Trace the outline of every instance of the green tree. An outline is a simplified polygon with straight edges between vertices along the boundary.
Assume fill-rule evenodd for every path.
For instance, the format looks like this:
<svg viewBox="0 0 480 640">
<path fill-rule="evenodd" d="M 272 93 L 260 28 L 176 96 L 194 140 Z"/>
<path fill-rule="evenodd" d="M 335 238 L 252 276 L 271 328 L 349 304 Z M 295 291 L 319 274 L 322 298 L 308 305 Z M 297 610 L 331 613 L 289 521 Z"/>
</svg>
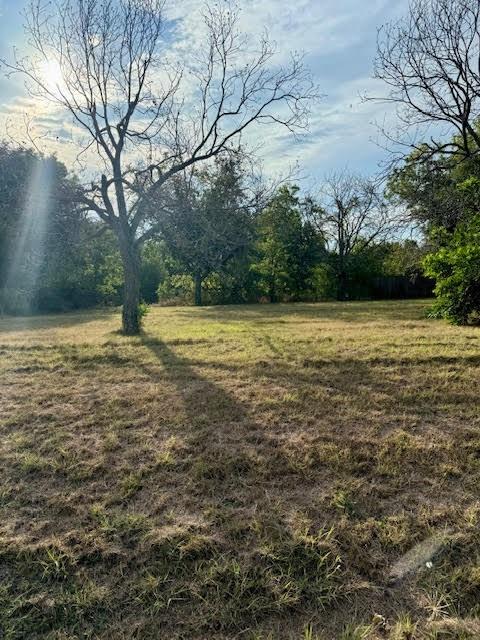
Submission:
<svg viewBox="0 0 480 640">
<path fill-rule="evenodd" d="M 393 205 L 406 207 L 408 216 L 413 223 L 418 223 L 426 233 L 438 227 L 453 231 L 457 225 L 469 216 L 474 203 L 471 199 L 478 197 L 474 193 L 458 189 L 458 186 L 473 176 L 480 176 L 480 159 L 476 157 L 465 159 L 455 154 L 440 156 L 434 159 L 420 160 L 422 153 L 416 150 L 405 159 L 404 163 L 393 171 L 389 179 L 387 189 L 388 196 Z"/>
<path fill-rule="evenodd" d="M 211 304 L 235 304 L 253 302 L 258 301 L 258 274 L 254 272 L 251 268 L 252 261 L 254 256 L 254 245 L 244 250 L 227 263 L 223 268 L 206 279 L 204 286 L 205 294 L 208 298 Z"/>
<path fill-rule="evenodd" d="M 425 273 L 435 279 L 437 300 L 434 309 L 435 314 L 446 318 L 455 324 L 466 324 L 470 321 L 480 319 L 480 215 L 476 214 L 469 221 L 461 222 L 451 234 L 444 229 L 438 229 L 436 234 L 440 247 L 437 251 L 427 256 L 425 260 Z"/>
<path fill-rule="evenodd" d="M 224 271 L 231 261 L 248 251 L 253 237 L 253 222 L 256 212 L 257 195 L 250 196 L 242 163 L 237 156 L 218 157 L 213 165 L 201 171 L 195 172 L 172 181 L 173 188 L 166 200 L 159 204 L 162 212 L 158 217 L 160 232 L 177 266 L 179 272 L 191 276 L 194 283 L 194 299 L 196 305 L 202 305 L 202 284 L 212 274 Z"/>
<path fill-rule="evenodd" d="M 480 311 L 480 304 L 477 285 L 480 269 L 480 255 L 477 250 L 478 242 L 478 213 L 480 209 L 480 161 L 477 156 L 465 158 L 462 154 L 453 153 L 425 162 L 418 162 L 416 150 L 406 160 L 403 166 L 397 169 L 390 179 L 389 188 L 392 198 L 407 207 L 411 219 L 421 224 L 427 236 L 431 251 L 424 262 L 426 275 L 435 279 L 437 302 L 433 312 L 459 324 L 465 324 Z"/>
<path fill-rule="evenodd" d="M 388 243 L 385 247 L 385 255 L 383 260 L 382 271 L 383 275 L 390 276 L 414 276 L 422 273 L 422 263 L 428 251 L 427 245 L 416 240 L 410 239 L 405 239 L 407 240 Z"/>
<path fill-rule="evenodd" d="M 101 304 L 120 304 L 123 284 L 121 259 L 113 233 L 80 210 L 77 201 L 79 188 L 76 179 L 68 174 L 66 167 L 53 157 L 45 157 L 26 149 L 0 143 L 0 285 L 2 310 L 11 313 L 25 313 L 69 310 Z"/>
<path fill-rule="evenodd" d="M 119 305 L 122 299 L 123 277 L 120 255 L 114 237 L 104 227 L 100 227 L 96 222 L 87 219 L 80 224 L 74 235 L 68 236 L 72 245 L 66 249 L 52 248 L 45 258 L 42 280 L 35 299 L 34 311 L 49 311 L 62 311 L 99 305 Z"/>
<path fill-rule="evenodd" d="M 271 302 L 276 302 L 282 299 L 302 299 L 311 289 L 314 269 L 323 254 L 323 242 L 307 216 L 311 202 L 301 201 L 298 195 L 299 187 L 292 185 L 285 185 L 280 188 L 267 207 L 263 210 L 258 219 L 257 226 L 258 241 L 257 246 L 257 259 L 251 268 L 260 276 L 259 286 L 264 295 L 268 296 Z"/>
<path fill-rule="evenodd" d="M 64 268 L 64 264 L 78 249 L 77 236 L 86 223 L 83 215 L 75 203 L 75 199 L 78 188 L 75 179 L 68 176 L 66 167 L 53 157 L 45 157 L 28 150 L 0 143 L 0 290 L 2 290 L 3 308 L 11 311 L 15 309 L 27 312 L 34 310 L 38 290 L 52 275 Z"/>
</svg>

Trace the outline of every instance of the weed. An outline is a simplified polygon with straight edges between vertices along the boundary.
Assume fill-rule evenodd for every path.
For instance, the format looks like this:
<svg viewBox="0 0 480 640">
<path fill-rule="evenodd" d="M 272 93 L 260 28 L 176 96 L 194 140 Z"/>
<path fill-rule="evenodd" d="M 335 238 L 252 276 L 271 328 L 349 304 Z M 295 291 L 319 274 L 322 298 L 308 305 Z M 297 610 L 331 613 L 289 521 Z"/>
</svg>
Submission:
<svg viewBox="0 0 480 640">
<path fill-rule="evenodd" d="M 65 579 L 68 577 L 71 563 L 70 558 L 63 552 L 55 548 L 47 548 L 42 556 L 38 561 L 38 562 L 42 569 L 42 578 L 47 580 L 54 579 Z"/>
<path fill-rule="evenodd" d="M 40 473 L 45 472 L 51 469 L 51 465 L 50 461 L 43 457 L 35 453 L 31 452 L 26 452 L 19 455 L 17 459 L 20 468 L 23 473 L 29 474 Z"/>
<path fill-rule="evenodd" d="M 120 483 L 120 487 L 121 495 L 122 499 L 127 500 L 137 493 L 142 487 L 142 474 L 137 472 L 138 473 L 130 473 L 122 479 Z"/>
<path fill-rule="evenodd" d="M 371 636 L 373 629 L 372 625 L 354 625 L 350 624 L 345 627 L 340 637 L 340 640 L 368 640 Z"/>
<path fill-rule="evenodd" d="M 302 640 L 322 640 L 321 637 L 314 633 L 313 626 L 313 625 L 309 624 L 305 629 L 302 636 Z"/>
<path fill-rule="evenodd" d="M 331 501 L 332 505 L 341 512 L 349 516 L 355 516 L 355 502 L 351 498 L 347 492 L 342 490 L 337 490 L 334 494 Z"/>
<path fill-rule="evenodd" d="M 94 505 L 91 510 L 91 514 L 98 526 L 100 532 L 108 538 L 112 540 L 120 540 L 128 545 L 135 545 L 144 534 L 148 531 L 150 527 L 148 518 L 142 514 L 138 514 L 118 512 L 110 512 L 100 505 Z"/>
<path fill-rule="evenodd" d="M 415 640 L 415 637 L 418 626 L 417 623 L 413 622 L 409 614 L 402 614 L 395 623 L 391 632 L 389 640 Z"/>
</svg>

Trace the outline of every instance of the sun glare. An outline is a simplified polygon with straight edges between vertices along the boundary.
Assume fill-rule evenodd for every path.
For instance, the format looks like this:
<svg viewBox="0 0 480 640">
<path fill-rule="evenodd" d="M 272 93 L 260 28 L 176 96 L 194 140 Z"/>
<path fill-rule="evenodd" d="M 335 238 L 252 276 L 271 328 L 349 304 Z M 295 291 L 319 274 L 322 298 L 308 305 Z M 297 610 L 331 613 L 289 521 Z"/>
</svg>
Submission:
<svg viewBox="0 0 480 640">
<path fill-rule="evenodd" d="M 64 82 L 61 67 L 58 61 L 53 59 L 42 62 L 40 70 L 42 77 L 46 87 L 50 92 L 58 94 L 64 89 Z"/>
</svg>

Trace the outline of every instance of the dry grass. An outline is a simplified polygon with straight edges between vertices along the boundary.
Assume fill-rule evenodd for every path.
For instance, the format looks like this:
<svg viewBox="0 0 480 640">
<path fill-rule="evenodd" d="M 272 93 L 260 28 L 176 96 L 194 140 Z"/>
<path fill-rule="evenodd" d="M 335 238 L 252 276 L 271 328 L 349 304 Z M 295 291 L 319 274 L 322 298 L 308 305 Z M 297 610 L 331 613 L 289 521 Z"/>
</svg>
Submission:
<svg viewBox="0 0 480 640">
<path fill-rule="evenodd" d="M 105 312 L 0 321 L 0 636 L 5 638 L 200 639 L 228 638 L 317 640 L 336 639 L 459 639 L 480 637 L 480 428 L 479 393 L 480 329 L 458 328 L 425 318 L 425 303 L 401 302 L 152 310 L 141 338 L 126 338 L 116 333 L 118 314 Z M 414 565 L 392 581 L 391 569 L 417 545 L 424 550 L 440 535 L 445 541 L 428 564 Z"/>
</svg>

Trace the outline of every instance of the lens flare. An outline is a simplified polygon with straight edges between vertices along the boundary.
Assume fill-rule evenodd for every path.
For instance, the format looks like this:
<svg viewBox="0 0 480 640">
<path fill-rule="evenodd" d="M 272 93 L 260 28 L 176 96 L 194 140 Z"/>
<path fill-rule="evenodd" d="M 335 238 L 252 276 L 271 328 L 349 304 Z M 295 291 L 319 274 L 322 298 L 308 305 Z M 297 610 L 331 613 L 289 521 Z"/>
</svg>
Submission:
<svg viewBox="0 0 480 640">
<path fill-rule="evenodd" d="M 45 255 L 45 241 L 48 230 L 48 222 L 51 206 L 51 197 L 54 174 L 54 160 L 40 158 L 35 161 L 30 178 L 24 206 L 20 217 L 17 237 L 11 249 L 10 266 L 5 283 L 5 294 L 11 296 L 15 296 L 20 308 L 26 313 L 31 312 L 33 299 L 35 295 L 39 276 Z"/>
</svg>

